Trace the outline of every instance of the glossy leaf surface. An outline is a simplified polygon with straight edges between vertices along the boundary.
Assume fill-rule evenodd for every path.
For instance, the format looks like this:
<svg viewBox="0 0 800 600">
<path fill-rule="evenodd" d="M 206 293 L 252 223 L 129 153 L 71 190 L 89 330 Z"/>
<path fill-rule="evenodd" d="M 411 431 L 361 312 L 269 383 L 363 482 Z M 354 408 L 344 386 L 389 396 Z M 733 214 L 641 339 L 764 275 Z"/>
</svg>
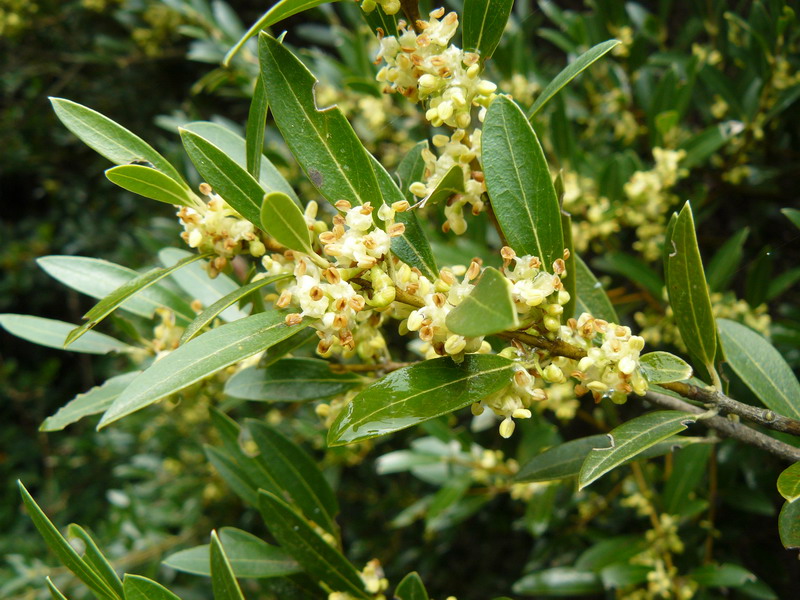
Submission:
<svg viewBox="0 0 800 600">
<path fill-rule="evenodd" d="M 322 539 L 316 531 L 286 503 L 271 493 L 260 490 L 259 495 L 259 505 L 262 516 L 270 532 L 284 550 L 288 553 L 313 577 L 327 584 L 332 590 L 346 592 L 359 599 L 368 599 L 369 595 L 364 590 L 362 580 L 353 566 L 339 551 Z"/>
<path fill-rule="evenodd" d="M 783 357 L 767 340 L 746 326 L 727 319 L 717 319 L 721 341 L 725 354 L 726 360 L 733 370 L 761 401 L 764 405 L 782 415 L 796 419 L 800 417 L 800 383 Z"/>
<path fill-rule="evenodd" d="M 800 548 L 800 501 L 785 502 L 779 515 L 778 526 L 781 543 L 786 549 Z"/>
<path fill-rule="evenodd" d="M 248 115 L 246 135 L 246 163 L 247 171 L 256 179 L 260 177 L 267 114 L 268 110 L 268 103 L 265 88 L 262 77 L 257 77 L 256 83 Z"/>
<path fill-rule="evenodd" d="M 485 119 L 482 138 L 482 160 L 488 192 L 495 215 L 509 245 L 520 255 L 532 255 L 540 258 L 546 270 L 552 271 L 552 263 L 563 255 L 564 246 L 560 211 L 548 164 L 536 134 L 519 107 L 507 97 L 498 96 L 490 105 Z"/>
<path fill-rule="evenodd" d="M 800 461 L 789 467 L 782 472 L 778 478 L 777 483 L 777 488 L 780 494 L 789 502 L 794 502 L 800 498 Z"/>
<path fill-rule="evenodd" d="M 285 313 L 278 311 L 261 313 L 218 327 L 178 348 L 155 363 L 137 377 L 104 414 L 98 427 L 102 428 L 119 419 L 145 407 L 200 380 L 222 369 L 261 351 L 305 327 L 303 323 L 289 327 L 284 323 Z"/>
<path fill-rule="evenodd" d="M 630 420 L 615 428 L 608 434 L 613 442 L 610 448 L 592 450 L 583 463 L 579 476 L 579 489 L 584 488 L 611 470 L 663 440 L 686 429 L 688 423 L 696 421 L 697 415 L 680 411 L 655 411 Z"/>
<path fill-rule="evenodd" d="M 363 383 L 365 379 L 354 373 L 336 373 L 331 370 L 328 361 L 312 358 L 282 358 L 266 368 L 251 367 L 238 372 L 225 384 L 225 394 L 237 398 L 249 400 L 273 402 L 301 402 L 328 398 L 339 395 Z"/>
<path fill-rule="evenodd" d="M 577 76 L 620 43 L 620 41 L 612 39 L 596 45 L 581 55 L 562 70 L 545 88 L 537 98 L 528 113 L 528 119 L 533 118 L 545 105 L 550 100 L 564 87 Z"/>
<path fill-rule="evenodd" d="M 513 362 L 498 355 L 484 355 L 470 354 L 459 365 L 448 357 L 425 361 L 393 372 L 358 394 L 341 412 L 329 430 L 328 445 L 333 446 L 360 441 L 409 427 L 469 405 L 508 385 L 512 374 Z"/>
<path fill-rule="evenodd" d="M 229 561 L 237 578 L 262 578 L 283 577 L 301 572 L 299 565 L 281 549 L 264 541 L 248 532 L 233 528 L 225 527 L 218 532 Z M 210 545 L 206 544 L 178 552 L 168 557 L 163 562 L 166 566 L 183 572 L 210 577 Z"/>
<path fill-rule="evenodd" d="M 420 202 L 420 206 L 433 206 L 445 202 L 455 194 L 459 194 L 464 192 L 464 174 L 460 165 L 456 164 L 451 167 L 437 183 L 434 189 L 424 198 Z"/>
<path fill-rule="evenodd" d="M 640 366 L 649 383 L 656 384 L 686 380 L 690 378 L 693 372 L 691 366 L 678 357 L 670 353 L 661 351 L 646 353 L 640 357 Z"/>
<path fill-rule="evenodd" d="M 415 145 L 408 151 L 400 162 L 396 169 L 395 176 L 398 181 L 399 187 L 407 201 L 412 205 L 416 203 L 419 199 L 410 192 L 409 186 L 416 181 L 420 181 L 424 178 L 425 163 L 422 153 L 424 149 L 428 148 L 428 144 L 427 140 L 423 140 Z"/>
<path fill-rule="evenodd" d="M 106 170 L 105 175 L 109 180 L 124 189 L 150 199 L 172 205 L 195 207 L 199 201 L 189 189 L 161 171 L 150 167 L 136 164 L 125 164 Z"/>
<path fill-rule="evenodd" d="M 67 336 L 74 328 L 73 324 L 55 320 L 25 315 L 7 313 L 0 315 L 0 326 L 13 335 L 33 343 L 57 349 L 92 354 L 106 354 L 112 352 L 125 352 L 130 351 L 132 347 L 110 336 L 97 332 L 90 331 L 87 335 L 68 347 L 64 346 Z"/>
<path fill-rule="evenodd" d="M 245 600 L 242 593 L 230 562 L 215 530 L 211 532 L 210 557 L 210 567 L 212 583 L 212 587 L 215 600 Z"/>
<path fill-rule="evenodd" d="M 619 318 L 602 285 L 597 279 L 586 264 L 580 257 L 576 256 L 575 266 L 576 288 L 575 317 L 579 317 L 582 313 L 587 312 L 596 318 L 600 318 L 609 322 L 618 323 Z"/>
<path fill-rule="evenodd" d="M 104 555 L 94 540 L 83 528 L 76 524 L 71 524 L 68 528 L 68 538 L 81 540 L 84 546 L 84 552 L 82 558 L 85 564 L 94 570 L 97 575 L 116 593 L 119 598 L 123 598 L 124 594 L 122 582 L 113 567 Z"/>
<path fill-rule="evenodd" d="M 462 48 L 468 51 L 477 51 L 483 60 L 490 58 L 501 39 L 513 5 L 514 0 L 465 0 L 462 13 Z"/>
<path fill-rule="evenodd" d="M 52 581 L 49 576 L 46 579 L 47 586 L 53 600 L 69 600 L 60 591 L 55 585 Z"/>
<path fill-rule="evenodd" d="M 602 593 L 603 589 L 602 582 L 597 574 L 587 571 L 581 571 L 565 567 L 557 567 L 536 572 L 525 576 L 513 584 L 512 589 L 517 594 L 533 595 L 564 596 L 570 597 Z"/>
<path fill-rule="evenodd" d="M 412 572 L 405 576 L 400 582 L 395 590 L 394 597 L 398 600 L 430 600 L 421 578 L 418 573 Z"/>
<path fill-rule="evenodd" d="M 125 600 L 181 600 L 180 598 L 161 585 L 151 580 L 141 576 L 136 575 L 126 574 L 123 581 L 123 585 L 125 594 Z"/>
<path fill-rule="evenodd" d="M 295 202 L 287 195 L 281 192 L 270 192 L 263 197 L 260 212 L 260 227 L 281 244 L 290 249 L 313 255 L 311 235 L 303 213 Z"/>
<path fill-rule="evenodd" d="M 707 587 L 739 587 L 750 581 L 756 581 L 756 576 L 742 566 L 728 563 L 714 565 L 704 565 L 693 570 L 688 576 L 701 585 Z"/>
<path fill-rule="evenodd" d="M 477 284 L 470 294 L 463 299 L 461 303 L 448 313 L 446 320 L 447 328 L 457 334 L 468 337 L 478 337 L 515 329 L 519 327 L 516 308 L 511 295 L 511 282 L 497 270 L 488 266 L 483 272 Z"/>
<path fill-rule="evenodd" d="M 515 477 L 515 481 L 528 482 L 548 481 L 576 476 L 580 471 L 581 466 L 590 451 L 595 448 L 610 448 L 610 441 L 607 435 L 599 434 L 566 442 L 552 447 L 535 456 L 522 466 Z"/>
<path fill-rule="evenodd" d="M 687 202 L 679 214 L 670 235 L 665 241 L 665 265 L 666 281 L 669 298 L 681 336 L 691 353 L 705 365 L 712 365 L 716 354 L 717 333 L 712 311 L 709 293 L 697 242 L 695 227 L 690 204 Z"/>
</svg>

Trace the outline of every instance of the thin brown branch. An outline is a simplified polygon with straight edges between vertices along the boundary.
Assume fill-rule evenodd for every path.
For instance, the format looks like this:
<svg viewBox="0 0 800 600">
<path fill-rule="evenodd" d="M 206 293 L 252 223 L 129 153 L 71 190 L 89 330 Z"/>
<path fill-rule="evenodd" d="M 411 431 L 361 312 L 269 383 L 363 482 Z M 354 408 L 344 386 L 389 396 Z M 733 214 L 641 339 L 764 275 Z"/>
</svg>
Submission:
<svg viewBox="0 0 800 600">
<path fill-rule="evenodd" d="M 378 371 L 385 372 L 389 372 L 401 369 L 409 366 L 415 364 L 414 362 L 399 362 L 389 361 L 389 362 L 374 364 L 344 364 L 330 363 L 329 367 L 332 372 L 336 373 L 355 372 L 353 373 L 366 372 L 374 372 Z"/>
<path fill-rule="evenodd" d="M 699 422 L 725 436 L 759 448 L 790 462 L 800 462 L 800 449 L 770 437 L 755 430 L 750 427 L 721 416 L 715 416 L 700 420 Z M 704 409 L 688 403 L 680 399 L 664 394 L 652 391 L 648 391 L 645 395 L 645 399 L 653 404 L 665 408 L 699 414 L 706 412 Z"/>
</svg>

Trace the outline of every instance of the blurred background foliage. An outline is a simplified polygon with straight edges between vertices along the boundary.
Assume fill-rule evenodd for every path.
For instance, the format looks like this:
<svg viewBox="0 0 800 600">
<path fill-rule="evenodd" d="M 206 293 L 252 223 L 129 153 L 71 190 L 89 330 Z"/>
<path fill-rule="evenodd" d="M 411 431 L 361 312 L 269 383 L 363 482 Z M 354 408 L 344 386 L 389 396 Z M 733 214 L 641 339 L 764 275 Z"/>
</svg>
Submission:
<svg viewBox="0 0 800 600">
<path fill-rule="evenodd" d="M 791 4 L 775 0 L 727 2 L 517 1 L 509 28 L 489 67 L 489 76 L 526 108 L 567 59 L 612 36 L 624 42 L 554 100 L 534 122 L 555 172 L 562 171 L 565 208 L 573 214 L 576 245 L 604 282 L 621 317 L 655 346 L 682 350 L 664 298 L 658 249 L 667 215 L 686 199 L 692 199 L 717 315 L 739 320 L 769 336 L 795 370 L 800 366 L 800 312 L 798 231 L 780 210 L 798 205 L 796 181 L 800 175 L 799 38 Z M 35 265 L 34 258 L 50 254 L 95 256 L 136 268 L 149 266 L 158 247 L 179 245 L 177 223 L 170 212 L 115 188 L 100 173 L 109 165 L 58 124 L 46 96 L 64 96 L 96 109 L 130 128 L 188 171 L 175 126 L 189 120 L 211 120 L 241 132 L 258 67 L 251 45 L 226 70 L 218 66 L 223 55 L 270 2 L 185 0 L 0 1 L 0 252 L 0 312 L 20 312 L 76 322 L 92 302 L 53 283 Z M 484 598 L 503 592 L 523 572 L 571 564 L 596 541 L 623 534 L 645 541 L 648 520 L 632 510 L 648 486 L 659 494 L 680 462 L 647 463 L 634 478 L 618 478 L 576 496 L 565 482 L 510 489 L 493 478 L 511 456 L 520 461 L 553 442 L 609 429 L 620 415 L 589 406 L 537 419 L 500 447 L 493 431 L 473 433 L 454 416 L 370 445 L 325 451 L 320 420 L 309 407 L 240 404 L 235 416 L 265 418 L 316 451 L 338 488 L 345 545 L 356 565 L 379 556 L 391 580 L 417 569 L 435 597 Z M 204 581 L 158 566 L 165 554 L 206 541 L 209 529 L 232 524 L 255 533 L 265 532 L 254 511 L 244 509 L 204 459 L 202 443 L 217 443 L 207 409 L 224 397 L 218 383 L 205 384 L 155 413 L 147 411 L 97 435 L 85 421 L 60 433 L 38 433 L 40 422 L 71 398 L 120 370 L 122 358 L 97 359 L 36 347 L 0 336 L 0 478 L 4 491 L 0 505 L 0 597 L 45 598 L 42 582 L 52 561 L 20 510 L 13 482 L 20 477 L 57 522 L 88 524 L 120 567 L 159 579 L 187 599 L 206 597 Z M 757 451 L 725 442 L 713 453 L 697 451 L 700 469 L 676 521 L 695 525 L 681 530 L 681 572 L 698 566 L 711 546 L 716 560 L 741 565 L 761 579 L 731 586 L 740 597 L 790 597 L 800 569 L 774 533 L 780 498 L 772 491 L 779 464 Z M 345 2 L 301 14 L 279 25 L 321 81 L 324 99 L 341 106 L 370 150 L 392 168 L 414 142 L 433 135 L 406 102 L 380 93 L 372 60 L 375 44 L 355 5 Z M 455 262 L 468 262 L 474 248 L 492 242 L 483 222 L 474 220 L 458 244 L 435 249 Z M 314 193 L 268 127 L 265 152 L 310 200 Z M 747 402 L 749 392 L 734 380 L 731 395 Z M 488 448 L 461 457 L 456 449 L 474 443 Z M 696 597 L 717 597 L 714 587 L 697 591 Z M 403 449 L 390 460 L 363 461 Z M 66 587 L 71 598 L 82 598 L 79 588 Z"/>
</svg>

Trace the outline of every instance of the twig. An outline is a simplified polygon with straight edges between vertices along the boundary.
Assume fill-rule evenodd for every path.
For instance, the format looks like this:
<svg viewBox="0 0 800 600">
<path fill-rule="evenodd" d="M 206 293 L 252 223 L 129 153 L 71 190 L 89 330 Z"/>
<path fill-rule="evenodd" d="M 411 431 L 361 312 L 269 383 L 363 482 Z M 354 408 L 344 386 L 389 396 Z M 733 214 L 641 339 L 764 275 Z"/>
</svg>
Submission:
<svg viewBox="0 0 800 600">
<path fill-rule="evenodd" d="M 397 370 L 411 365 L 416 363 L 410 362 L 399 362 L 389 361 L 389 362 L 374 364 L 344 364 L 330 363 L 329 367 L 331 371 L 335 373 L 352 372 L 372 372 L 376 371 L 389 372 Z"/>
<path fill-rule="evenodd" d="M 800 462 L 800 449 L 770 437 L 740 423 L 735 422 L 725 417 L 716 416 L 703 419 L 699 422 L 717 431 L 723 435 L 759 448 L 790 462 Z M 683 411 L 698 414 L 706 412 L 704 409 L 668 395 L 652 391 L 648 391 L 645 395 L 645 400 L 664 408 Z"/>
</svg>

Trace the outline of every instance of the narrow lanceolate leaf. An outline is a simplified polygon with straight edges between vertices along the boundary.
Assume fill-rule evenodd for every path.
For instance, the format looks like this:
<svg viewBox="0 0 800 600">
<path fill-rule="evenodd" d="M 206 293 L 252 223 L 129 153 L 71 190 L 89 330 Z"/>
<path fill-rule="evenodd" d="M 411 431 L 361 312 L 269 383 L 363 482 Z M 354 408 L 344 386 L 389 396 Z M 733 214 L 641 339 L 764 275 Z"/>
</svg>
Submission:
<svg viewBox="0 0 800 600">
<path fill-rule="evenodd" d="M 214 144 L 195 133 L 182 128 L 180 132 L 185 150 L 201 176 L 229 205 L 250 222 L 258 226 L 260 222 L 260 207 L 265 191 L 256 179 L 235 161 Z"/>
<path fill-rule="evenodd" d="M 576 256 L 575 268 L 576 284 L 576 299 L 574 316 L 578 317 L 584 312 L 613 323 L 618 323 L 619 319 L 601 283 L 594 275 L 586 264 L 580 257 Z"/>
<path fill-rule="evenodd" d="M 402 192 L 406 200 L 411 204 L 415 204 L 418 200 L 409 189 L 410 185 L 415 182 L 423 179 L 425 171 L 425 161 L 422 155 L 424 149 L 428 148 L 428 144 L 427 140 L 423 140 L 411 148 L 405 155 L 397 167 L 395 174 L 399 188 Z"/>
<path fill-rule="evenodd" d="M 421 207 L 438 204 L 446 201 L 455 194 L 460 194 L 464 192 L 464 174 L 460 165 L 456 164 L 451 167 L 439 181 L 431 192 L 424 198 L 419 203 Z"/>
<path fill-rule="evenodd" d="M 181 184 L 159 170 L 138 164 L 129 164 L 114 167 L 105 171 L 106 177 L 112 182 L 126 190 L 157 201 L 173 205 L 192 207 L 197 207 L 201 201 L 185 186 Z"/>
<path fill-rule="evenodd" d="M 237 578 L 265 578 L 282 577 L 302 572 L 297 562 L 282 550 L 245 531 L 234 528 L 222 528 L 219 533 L 221 541 L 234 572 Z M 178 552 L 164 559 L 163 564 L 179 571 L 210 577 L 210 545 L 204 545 Z"/>
<path fill-rule="evenodd" d="M 127 387 L 141 371 L 134 371 L 110 378 L 100 385 L 95 387 L 84 393 L 77 396 L 57 411 L 54 415 L 47 418 L 40 427 L 40 431 L 61 431 L 67 426 L 78 421 L 84 417 L 101 413 L 108 409 L 113 402 Z"/>
<path fill-rule="evenodd" d="M 749 328 L 736 322 L 718 318 L 717 322 L 726 360 L 733 370 L 761 401 L 767 407 L 782 415 L 796 419 L 800 417 L 800 383 L 783 357 L 767 340 Z"/>
<path fill-rule="evenodd" d="M 137 575 L 125 574 L 123 581 L 123 585 L 125 596 L 125 600 L 181 600 L 180 598 L 161 585 L 147 578 Z"/>
<path fill-rule="evenodd" d="M 259 451 L 258 460 L 271 476 L 286 499 L 291 499 L 292 503 L 297 506 L 308 519 L 315 522 L 331 533 L 335 532 L 333 518 L 338 511 L 338 503 L 332 490 L 313 459 L 301 448 L 264 423 L 256 420 L 248 420 L 247 427 Z"/>
<path fill-rule="evenodd" d="M 326 108 L 316 106 L 315 93 L 316 78 L 291 51 L 268 34 L 261 34 L 259 41 L 259 54 L 262 74 L 274 119 L 292 153 L 317 189 L 332 203 L 344 198 L 356 206 L 370 201 L 376 208 L 380 203 L 380 196 L 376 179 L 368 153 L 339 108 L 334 106 Z"/>
<path fill-rule="evenodd" d="M 229 51 L 224 58 L 223 65 L 227 67 L 232 59 L 244 45 L 248 40 L 255 36 L 261 31 L 293 15 L 325 3 L 337 1 L 338 0 L 280 0 L 254 23 L 238 42 Z"/>
<path fill-rule="evenodd" d="M 231 130 L 216 123 L 204 121 L 198 121 L 185 124 L 182 129 L 190 131 L 209 141 L 237 163 L 241 167 L 246 169 L 248 159 L 247 155 L 248 151 L 246 140 Z M 262 154 L 260 161 L 259 175 L 256 177 L 265 191 L 282 191 L 299 203 L 297 196 L 291 186 L 273 164 Z"/>
<path fill-rule="evenodd" d="M 125 128 L 96 111 L 66 99 L 51 97 L 50 101 L 57 116 L 65 126 L 91 148 L 115 164 L 147 163 L 169 176 L 181 185 L 187 187 L 177 170 L 161 155 L 143 140 Z"/>
<path fill-rule="evenodd" d="M 215 600 L 245 600 L 242 593 L 230 562 L 218 537 L 216 531 L 212 531 L 211 535 L 210 554 L 210 567 L 212 582 L 212 587 Z"/>
<path fill-rule="evenodd" d="M 706 468 L 713 448 L 710 444 L 696 444 L 683 449 L 675 455 L 673 462 L 673 468 L 665 487 L 663 495 L 663 506 L 667 513 L 679 515 L 686 506 L 692 494 L 700 483 L 706 472 Z"/>
<path fill-rule="evenodd" d="M 566 567 L 557 567 L 542 570 L 526 575 L 512 585 L 512 589 L 516 594 L 573 597 L 600 594 L 604 591 L 602 582 L 598 574 L 588 571 L 582 571 Z"/>
<path fill-rule="evenodd" d="M 312 577 L 326 584 L 331 590 L 349 593 L 356 598 L 365 599 L 370 597 L 364 590 L 363 583 L 355 568 L 340 552 L 327 542 L 299 515 L 286 503 L 273 494 L 260 490 L 259 495 L 259 505 L 262 516 L 270 532 L 284 550 L 292 556 L 303 568 Z"/>
<path fill-rule="evenodd" d="M 572 233 L 572 221 L 570 215 L 562 211 L 561 215 L 562 231 L 564 238 L 564 243 L 565 249 L 569 251 L 568 257 L 565 261 L 566 275 L 561 277 L 562 283 L 566 292 L 570 294 L 570 299 L 567 304 L 563 306 L 563 314 L 568 315 L 574 315 L 577 302 L 577 255 L 574 249 L 574 245 Z M 563 198 L 563 193 L 558 193 L 560 204 Z M 560 181 L 560 175 L 558 181 Z"/>
<path fill-rule="evenodd" d="M 313 254 L 311 234 L 302 212 L 295 202 L 287 195 L 281 192 L 270 192 L 263 197 L 260 213 L 260 227 L 281 244 L 290 249 L 309 254 Z"/>
<path fill-rule="evenodd" d="M 418 573 L 412 572 L 405 576 L 398 585 L 393 596 L 398 600 L 430 600 L 421 578 Z"/>
<path fill-rule="evenodd" d="M 526 482 L 551 481 L 576 476 L 580 471 L 581 466 L 589 452 L 596 448 L 610 448 L 610 442 L 607 435 L 599 434 L 566 442 L 553 447 L 535 456 L 523 466 L 515 477 L 515 481 Z"/>
<path fill-rule="evenodd" d="M 141 275 L 134 270 L 100 259 L 78 256 L 56 256 L 40 257 L 36 263 L 49 275 L 70 288 L 99 300 L 103 299 L 124 284 Z M 128 312 L 151 319 L 156 308 L 167 308 L 173 311 L 181 318 L 194 318 L 194 314 L 188 302 L 170 290 L 156 284 L 144 289 L 124 302 L 119 308 Z M 191 255 L 187 251 L 185 256 Z"/>
<path fill-rule="evenodd" d="M 751 572 L 739 565 L 727 563 L 721 564 L 712 564 L 704 565 L 695 569 L 689 574 L 689 578 L 705 587 L 724 587 L 729 588 L 742 586 L 747 583 L 757 581 L 757 577 Z"/>
<path fill-rule="evenodd" d="M 284 358 L 265 368 L 251 367 L 238 372 L 226 382 L 224 391 L 226 395 L 242 399 L 269 402 L 302 402 L 328 398 L 342 394 L 353 388 L 363 384 L 365 380 L 357 374 L 349 372 L 339 373 L 331 371 L 329 361 L 311 358 Z"/>
<path fill-rule="evenodd" d="M 47 586 L 53 600 L 69 600 L 60 591 L 55 585 L 52 581 L 49 576 L 46 579 Z"/>
<path fill-rule="evenodd" d="M 393 372 L 361 392 L 342 411 L 330 428 L 328 435 L 329 447 L 360 441 L 406 428 L 454 411 L 476 402 L 508 385 L 512 374 L 513 362 L 498 355 L 469 354 L 459 365 L 448 357 L 425 361 Z"/>
<path fill-rule="evenodd" d="M 706 366 L 712 365 L 715 357 L 717 336 L 708 289 L 696 237 L 695 227 L 690 205 L 688 201 L 678 216 L 670 235 L 665 241 L 665 263 L 666 281 L 669 298 L 680 333 L 691 354 L 695 356 Z"/>
<path fill-rule="evenodd" d="M 611 470 L 663 440 L 686 429 L 688 423 L 696 421 L 697 415 L 680 411 L 656 411 L 633 419 L 615 428 L 608 434 L 611 439 L 611 447 L 606 449 L 596 449 L 591 451 L 583 463 L 579 476 L 579 489 L 584 488 Z"/>
<path fill-rule="evenodd" d="M 785 208 L 780 211 L 800 230 L 800 210 L 796 209 L 789 208 Z"/>
<path fill-rule="evenodd" d="M 120 596 L 81 558 L 69 543 L 61 534 L 36 503 L 22 483 L 18 481 L 20 492 L 27 511 L 37 529 L 44 539 L 47 545 L 65 567 L 73 573 L 101 599 L 121 600 Z"/>
<path fill-rule="evenodd" d="M 546 269 L 552 271 L 552 265 L 555 260 L 562 257 L 564 248 L 560 210 L 549 168 L 537 136 L 519 107 L 507 97 L 498 96 L 489 107 L 484 125 L 482 140 L 484 173 L 492 208 L 508 243 L 519 255 L 531 255 L 539 257 Z"/>
<path fill-rule="evenodd" d="M 305 327 L 303 324 L 288 326 L 284 323 L 285 313 L 277 310 L 261 313 L 218 327 L 178 348 L 158 361 L 138 376 L 105 413 L 98 427 L 102 428 L 115 421 L 178 391 L 216 372 L 267 348 Z"/>
<path fill-rule="evenodd" d="M 268 102 L 262 77 L 257 77 L 255 88 L 248 115 L 246 135 L 246 160 L 248 172 L 257 180 L 260 176 L 266 120 L 268 109 Z"/>
<path fill-rule="evenodd" d="M 739 268 L 743 257 L 743 246 L 749 234 L 749 228 L 745 227 L 739 231 L 726 241 L 713 257 L 708 266 L 707 273 L 707 277 L 709 286 L 712 291 L 722 291 L 726 289 L 730 283 L 734 275 Z"/>
<path fill-rule="evenodd" d="M 106 583 L 110 588 L 114 590 L 119 598 L 124 598 L 123 584 L 113 567 L 97 545 L 93 538 L 81 527 L 76 524 L 71 524 L 68 528 L 68 536 L 71 538 L 77 538 L 81 540 L 85 547 L 84 553 L 82 558 L 84 562 L 98 574 Z"/>
<path fill-rule="evenodd" d="M 106 354 L 112 352 L 126 352 L 132 350 L 132 347 L 114 338 L 104 334 L 91 331 L 86 335 L 68 348 L 65 348 L 65 341 L 68 335 L 74 328 L 73 324 L 55 320 L 25 315 L 13 314 L 0 314 L 0 326 L 13 335 L 37 344 L 57 349 L 92 354 Z"/>
<path fill-rule="evenodd" d="M 365 12 L 362 7 L 361 13 L 364 19 L 371 28 L 373 32 L 388 36 L 397 36 L 397 15 L 387 15 L 379 3 L 371 12 Z"/>
<path fill-rule="evenodd" d="M 528 113 L 528 118 L 532 119 L 545 105 L 550 100 L 564 87 L 578 75 L 611 50 L 616 46 L 621 43 L 619 40 L 612 39 L 598 44 L 579 56 L 579 57 L 564 68 L 544 89 L 534 103 Z"/>
<path fill-rule="evenodd" d="M 241 299 L 253 292 L 261 288 L 274 282 L 292 276 L 289 274 L 283 274 L 275 276 L 262 278 L 240 287 L 217 301 L 207 308 L 191 322 L 184 332 L 180 340 L 180 344 L 184 344 L 198 335 L 204 327 L 208 325 L 222 313 Z"/>
<path fill-rule="evenodd" d="M 462 49 L 478 52 L 483 60 L 490 58 L 500 41 L 513 5 L 514 0 L 465 0 L 462 13 Z"/>
<path fill-rule="evenodd" d="M 800 548 L 800 502 L 786 502 L 781 511 L 779 517 L 779 533 L 781 541 L 785 548 L 790 549 L 795 549 Z"/>
<path fill-rule="evenodd" d="M 125 283 L 100 301 L 83 316 L 88 321 L 71 331 L 65 341 L 65 346 L 68 346 L 98 324 L 129 298 L 156 283 L 174 271 L 179 269 L 186 265 L 209 256 L 210 254 L 188 256 L 171 267 L 167 268 L 155 268 Z"/>
<path fill-rule="evenodd" d="M 511 295 L 511 283 L 498 270 L 488 266 L 483 272 L 477 284 L 470 294 L 446 316 L 446 325 L 452 332 L 467 337 L 478 337 L 515 329 L 519 327 L 516 307 Z"/>
<path fill-rule="evenodd" d="M 780 475 L 777 481 L 777 488 L 780 494 L 789 502 L 795 502 L 800 496 L 800 461 L 784 470 Z"/>
<path fill-rule="evenodd" d="M 665 383 L 686 380 L 692 376 L 692 367 L 680 358 L 670 353 L 661 351 L 644 354 L 640 359 L 640 364 L 643 373 L 650 383 L 655 384 Z"/>
<path fill-rule="evenodd" d="M 404 233 L 391 239 L 391 251 L 401 260 L 410 266 L 418 268 L 426 277 L 435 279 L 438 273 L 438 267 L 428 240 L 422 229 L 415 212 L 411 210 L 396 214 L 395 219 L 398 223 L 403 223 L 405 227 Z M 369 156 L 380 191 L 380 197 L 377 202 L 391 205 L 405 199 L 400 189 L 382 165 L 370 153 Z"/>
</svg>

